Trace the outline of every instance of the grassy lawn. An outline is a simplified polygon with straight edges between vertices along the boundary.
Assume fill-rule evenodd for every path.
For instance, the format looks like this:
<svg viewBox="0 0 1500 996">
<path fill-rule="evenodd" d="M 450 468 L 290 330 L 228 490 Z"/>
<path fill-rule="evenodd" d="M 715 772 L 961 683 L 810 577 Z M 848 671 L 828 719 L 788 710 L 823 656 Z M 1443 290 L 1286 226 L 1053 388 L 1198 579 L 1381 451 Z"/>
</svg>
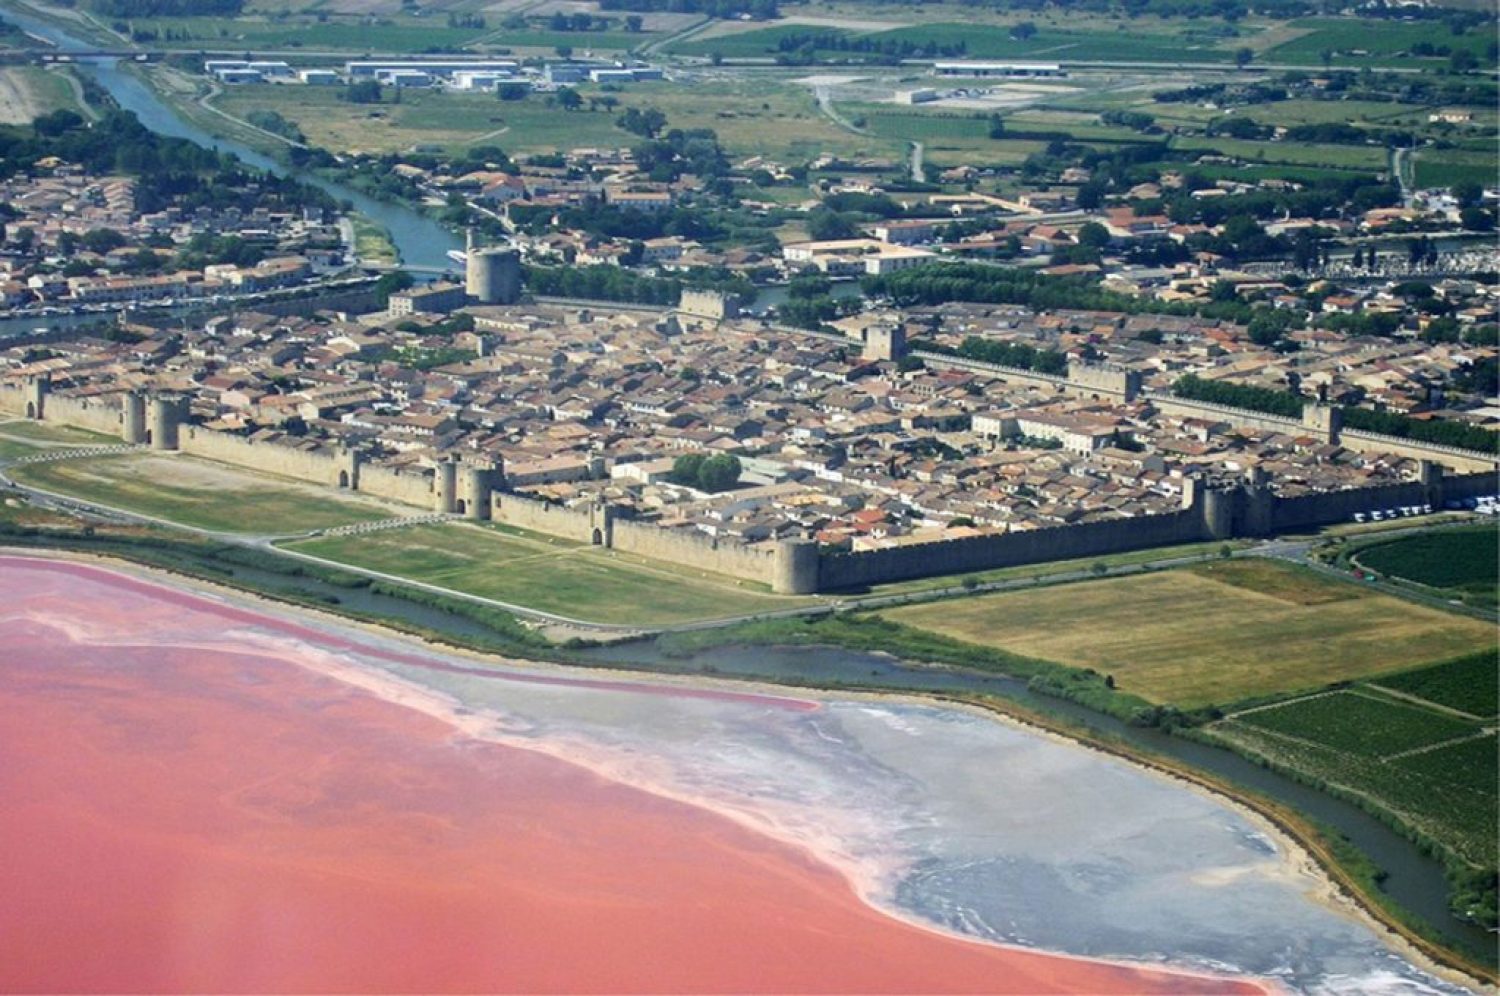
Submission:
<svg viewBox="0 0 1500 996">
<path fill-rule="evenodd" d="M 74 443 L 108 445 L 120 443 L 119 437 L 53 423 L 17 420 L 0 423 L 0 436 L 14 437 L 41 445 L 48 443 Z"/>
<path fill-rule="evenodd" d="M 1154 574 L 899 608 L 882 613 L 892 620 L 967 641 L 1114 675 L 1118 688 L 1157 702 L 1192 707 L 1322 687 L 1329 683 L 1407 669 L 1418 663 L 1448 658 L 1493 646 L 1494 628 L 1481 622 L 1421 607 L 1271 561 L 1247 560 L 1218 563 Z"/>
<path fill-rule="evenodd" d="M 371 502 L 339 496 L 325 488 L 291 482 L 186 457 L 132 455 L 58 461 L 11 468 L 10 474 L 22 483 L 197 528 L 240 533 L 288 533 L 389 518 L 396 513 Z"/>
<path fill-rule="evenodd" d="M 761 594 L 757 586 L 668 564 L 517 530 L 460 524 L 414 526 L 349 537 L 328 537 L 288 544 L 289 549 L 462 592 L 588 621 L 649 626 L 788 608 L 807 600 Z"/>
</svg>

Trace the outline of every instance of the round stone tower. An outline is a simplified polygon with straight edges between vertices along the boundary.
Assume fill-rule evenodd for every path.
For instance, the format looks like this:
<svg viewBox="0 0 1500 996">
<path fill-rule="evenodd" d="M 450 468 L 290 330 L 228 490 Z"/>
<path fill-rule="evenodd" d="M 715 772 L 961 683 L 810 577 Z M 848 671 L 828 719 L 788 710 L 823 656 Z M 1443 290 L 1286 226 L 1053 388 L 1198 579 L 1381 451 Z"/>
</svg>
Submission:
<svg viewBox="0 0 1500 996">
<path fill-rule="evenodd" d="M 187 398 L 179 395 L 165 395 L 151 398 L 149 405 L 151 444 L 152 448 L 158 450 L 177 450 L 180 445 L 180 432 L 182 424 L 186 421 L 189 403 Z"/>
<path fill-rule="evenodd" d="M 492 469 L 487 466 L 468 464 L 461 469 L 459 496 L 463 506 L 463 512 L 468 518 L 478 520 L 487 520 L 491 518 L 491 501 L 494 488 Z"/>
<path fill-rule="evenodd" d="M 1236 508 L 1240 495 L 1238 488 L 1227 488 L 1214 486 L 1206 489 L 1203 495 L 1203 514 L 1205 531 L 1211 539 L 1228 539 L 1233 537 L 1236 515 Z"/>
<path fill-rule="evenodd" d="M 147 441 L 147 400 L 145 394 L 139 391 L 128 391 L 122 401 L 122 418 L 121 437 L 125 443 L 133 445 L 144 445 Z"/>
<path fill-rule="evenodd" d="M 519 301 L 521 289 L 521 267 L 519 253 L 513 249 L 503 248 L 469 249 L 466 259 L 466 292 L 471 302 L 484 305 L 509 304 Z"/>
<path fill-rule="evenodd" d="M 772 581 L 773 591 L 779 594 L 812 594 L 818 590 L 819 576 L 819 549 L 816 541 L 804 540 L 781 540 L 776 547 Z"/>
<path fill-rule="evenodd" d="M 456 512 L 457 492 L 457 476 L 458 468 L 456 460 L 450 458 L 442 461 L 436 465 L 434 477 L 434 510 L 441 513 L 450 514 Z"/>
</svg>

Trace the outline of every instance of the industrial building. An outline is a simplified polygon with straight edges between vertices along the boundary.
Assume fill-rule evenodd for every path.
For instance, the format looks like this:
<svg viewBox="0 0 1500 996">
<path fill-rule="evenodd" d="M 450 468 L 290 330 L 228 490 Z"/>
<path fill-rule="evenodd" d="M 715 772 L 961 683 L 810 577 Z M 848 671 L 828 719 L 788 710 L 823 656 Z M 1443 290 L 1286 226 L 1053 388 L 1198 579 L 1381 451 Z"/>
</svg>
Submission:
<svg viewBox="0 0 1500 996">
<path fill-rule="evenodd" d="M 352 61 L 344 64 L 345 74 L 352 79 L 378 78 L 381 74 L 407 71 L 424 73 L 433 76 L 447 77 L 462 71 L 489 72 L 514 74 L 520 65 L 514 60 L 489 60 L 471 59 L 461 60 L 405 59 L 380 61 Z"/>
<path fill-rule="evenodd" d="M 934 63 L 933 74 L 940 77 L 973 78 L 1065 78 L 1068 73 L 1057 63 L 990 62 L 979 61 L 941 61 Z"/>
</svg>

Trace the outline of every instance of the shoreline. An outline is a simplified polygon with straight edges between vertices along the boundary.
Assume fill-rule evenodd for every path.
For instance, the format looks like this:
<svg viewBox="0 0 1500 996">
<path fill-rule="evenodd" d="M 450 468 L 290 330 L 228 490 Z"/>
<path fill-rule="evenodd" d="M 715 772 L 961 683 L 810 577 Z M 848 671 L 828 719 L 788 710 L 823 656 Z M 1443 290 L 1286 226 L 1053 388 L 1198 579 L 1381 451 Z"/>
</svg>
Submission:
<svg viewBox="0 0 1500 996">
<path fill-rule="evenodd" d="M 510 670 L 515 680 L 534 678 L 606 682 L 617 687 L 752 695 L 788 704 L 860 701 L 953 709 L 1109 757 L 1229 807 L 1276 844 L 1279 870 L 1294 876 L 1307 875 L 1316 885 L 1312 899 L 1334 912 L 1361 922 L 1415 966 L 1443 980 L 1478 992 L 1495 991 L 1481 973 L 1448 963 L 1426 942 L 1372 908 L 1297 813 L 1268 800 L 1247 798 L 1215 778 L 1172 761 L 1058 727 L 1020 707 L 990 697 L 937 692 L 871 691 L 807 685 L 784 685 L 764 680 L 612 668 L 591 663 L 568 664 L 487 653 L 325 610 L 118 557 L 72 551 L 0 546 L 0 556 L 46 563 L 69 562 L 99 569 L 170 591 L 257 612 L 270 610 L 325 637 L 335 638 L 332 627 L 412 650 Z M 293 664 L 441 720 L 466 735 L 531 750 L 562 760 L 609 780 L 721 815 L 752 831 L 802 851 L 842 876 L 860 901 L 902 922 L 942 935 L 1013 950 L 1202 978 L 1231 978 L 1203 969 L 1074 955 L 975 937 L 942 927 L 878 899 L 869 876 L 851 862 L 713 801 L 625 778 L 605 766 L 536 745 L 487 736 L 480 723 L 466 724 L 443 700 L 464 704 L 438 688 L 343 662 L 326 667 L 292 659 Z M 1276 981 L 1252 976 L 1237 976 L 1269 991 L 1280 991 Z M 336 648 L 317 647 L 321 654 L 337 654 Z"/>
</svg>

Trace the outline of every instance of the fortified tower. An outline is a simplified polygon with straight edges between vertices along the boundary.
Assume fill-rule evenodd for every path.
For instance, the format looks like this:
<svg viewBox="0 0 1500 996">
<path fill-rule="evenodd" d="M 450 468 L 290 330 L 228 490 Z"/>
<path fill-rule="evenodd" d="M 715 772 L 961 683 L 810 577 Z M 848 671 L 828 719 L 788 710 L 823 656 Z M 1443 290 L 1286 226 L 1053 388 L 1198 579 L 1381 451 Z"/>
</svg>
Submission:
<svg viewBox="0 0 1500 996">
<path fill-rule="evenodd" d="M 1319 401 L 1304 403 L 1301 420 L 1303 427 L 1319 437 L 1325 444 L 1335 444 L 1339 442 L 1342 425 L 1342 410 Z"/>
<path fill-rule="evenodd" d="M 467 464 L 462 468 L 459 483 L 459 502 L 462 511 L 468 518 L 476 520 L 487 520 L 491 518 L 491 506 L 494 487 L 494 470 L 487 466 Z"/>
<path fill-rule="evenodd" d="M 189 401 L 186 397 L 178 395 L 164 395 L 151 398 L 149 403 L 150 425 L 150 440 L 152 448 L 158 450 L 177 450 L 180 445 L 180 431 L 182 424 L 186 421 L 189 408 Z"/>
<path fill-rule="evenodd" d="M 336 457 L 337 472 L 336 477 L 336 485 L 341 488 L 347 488 L 351 490 L 359 490 L 359 479 L 362 456 L 358 451 L 348 448 L 340 448 Z"/>
<path fill-rule="evenodd" d="M 147 424 L 147 398 L 143 392 L 132 390 L 125 394 L 122 401 L 122 420 L 121 437 L 125 443 L 133 445 L 143 445 L 148 441 Z"/>
<path fill-rule="evenodd" d="M 907 346 L 905 330 L 902 326 L 893 323 L 872 325 L 865 330 L 862 354 L 863 359 L 877 361 L 898 361 L 907 353 Z"/>
<path fill-rule="evenodd" d="M 455 458 L 451 457 L 441 461 L 436 465 L 434 475 L 434 511 L 450 515 L 456 511 L 457 495 L 457 476 L 458 466 Z"/>
<path fill-rule="evenodd" d="M 1076 362 L 1068 363 L 1067 374 L 1068 386 L 1078 392 L 1126 403 L 1134 401 L 1141 391 L 1142 377 L 1140 371 L 1107 364 Z"/>
<path fill-rule="evenodd" d="M 779 594 L 812 594 L 818 590 L 819 578 L 819 549 L 816 541 L 789 539 L 780 541 L 775 548 L 772 581 L 773 591 Z"/>
<path fill-rule="evenodd" d="M 483 305 L 512 304 L 519 300 L 521 293 L 521 274 L 520 255 L 513 249 L 499 247 L 481 249 L 469 248 L 466 257 L 466 291 L 470 302 Z"/>
<path fill-rule="evenodd" d="M 44 375 L 27 378 L 25 382 L 25 418 L 40 420 L 44 418 L 46 396 L 50 393 L 50 378 Z"/>
</svg>

